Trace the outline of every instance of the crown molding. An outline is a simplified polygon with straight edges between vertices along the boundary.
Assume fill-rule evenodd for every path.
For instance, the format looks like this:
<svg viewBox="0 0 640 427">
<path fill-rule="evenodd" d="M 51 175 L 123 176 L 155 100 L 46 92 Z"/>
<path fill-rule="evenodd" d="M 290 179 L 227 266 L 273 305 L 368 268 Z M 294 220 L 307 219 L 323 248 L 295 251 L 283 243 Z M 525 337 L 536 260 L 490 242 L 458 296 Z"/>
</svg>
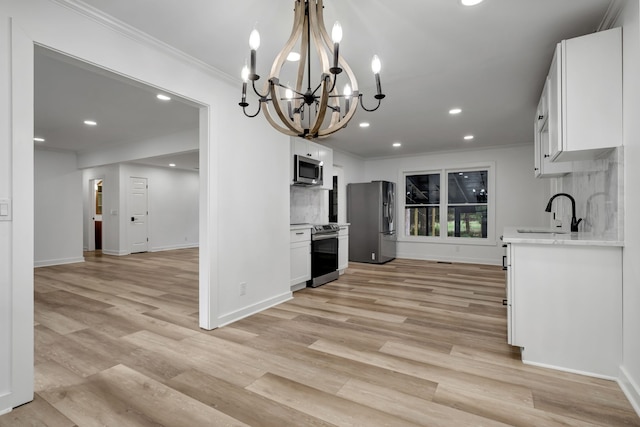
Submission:
<svg viewBox="0 0 640 427">
<path fill-rule="evenodd" d="M 609 4 L 608 8 L 599 25 L 596 31 L 603 31 L 609 29 L 613 27 L 617 21 L 623 9 L 625 4 L 625 0 L 611 0 Z"/>
<path fill-rule="evenodd" d="M 205 62 L 186 53 L 130 25 L 109 15 L 94 7 L 87 4 L 81 0 L 48 0 L 75 12 L 128 38 L 136 42 L 160 51 L 184 63 L 197 68 L 212 76 L 232 84 L 238 84 L 237 79 L 227 74 Z"/>
</svg>

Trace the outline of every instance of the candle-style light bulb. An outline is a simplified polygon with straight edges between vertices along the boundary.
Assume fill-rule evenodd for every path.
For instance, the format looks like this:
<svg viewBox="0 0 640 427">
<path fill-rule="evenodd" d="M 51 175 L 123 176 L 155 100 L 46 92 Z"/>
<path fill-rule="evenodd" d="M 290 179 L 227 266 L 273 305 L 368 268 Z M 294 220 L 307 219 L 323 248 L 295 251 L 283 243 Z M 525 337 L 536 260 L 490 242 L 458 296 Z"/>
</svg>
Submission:
<svg viewBox="0 0 640 427">
<path fill-rule="evenodd" d="M 242 67 L 241 76 L 242 80 L 246 83 L 248 82 L 249 74 L 249 69 L 245 62 L 245 64 L 243 68 Z"/>
<path fill-rule="evenodd" d="M 342 39 L 343 34 L 341 24 L 337 21 L 336 21 L 332 29 L 332 39 L 333 43 L 340 43 Z"/>
<path fill-rule="evenodd" d="M 259 48 L 260 44 L 260 36 L 258 30 L 254 28 L 250 34 L 249 41 L 249 43 L 251 50 L 256 50 Z"/>
<path fill-rule="evenodd" d="M 374 54 L 371 65 L 375 78 L 376 83 L 377 91 L 376 95 L 374 97 L 379 100 L 383 99 L 386 95 L 382 94 L 381 87 L 380 78 L 381 62 L 378 56 Z"/>
<path fill-rule="evenodd" d="M 249 105 L 246 101 L 246 92 L 247 84 L 249 76 L 249 69 L 245 62 L 244 68 L 243 66 L 241 73 L 241 77 L 243 81 L 242 88 L 242 93 L 241 102 L 238 104 L 243 107 L 245 107 Z"/>
<path fill-rule="evenodd" d="M 291 101 L 293 97 L 293 91 L 289 88 L 288 87 L 285 91 L 285 97 L 287 100 L 287 106 L 288 114 L 290 119 L 293 120 L 292 104 Z"/>
<path fill-rule="evenodd" d="M 371 67 L 374 74 L 379 74 L 381 70 L 381 62 L 378 56 L 376 55 L 374 55 L 372 60 Z"/>
<path fill-rule="evenodd" d="M 255 28 L 251 33 L 249 39 L 249 43 L 251 51 L 251 65 L 250 69 L 249 78 L 253 81 L 260 79 L 256 72 L 256 52 L 260 45 L 260 36 L 258 31 Z"/>
<path fill-rule="evenodd" d="M 343 93 L 345 97 L 345 114 L 349 112 L 350 106 L 350 101 L 352 94 L 352 90 L 349 84 L 345 84 L 344 88 Z"/>
<path fill-rule="evenodd" d="M 332 40 L 334 44 L 333 47 L 333 65 L 330 69 L 330 72 L 335 75 L 341 73 L 342 69 L 339 66 L 339 43 L 341 42 L 343 33 L 342 32 L 342 28 L 339 22 L 336 20 L 332 29 Z"/>
</svg>

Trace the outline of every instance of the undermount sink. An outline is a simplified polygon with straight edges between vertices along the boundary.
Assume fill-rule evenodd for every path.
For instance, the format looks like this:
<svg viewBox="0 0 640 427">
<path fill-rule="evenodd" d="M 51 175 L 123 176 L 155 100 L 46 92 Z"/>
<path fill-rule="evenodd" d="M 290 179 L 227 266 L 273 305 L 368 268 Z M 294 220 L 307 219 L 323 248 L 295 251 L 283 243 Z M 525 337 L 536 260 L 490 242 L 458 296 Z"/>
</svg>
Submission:
<svg viewBox="0 0 640 427">
<path fill-rule="evenodd" d="M 518 234 L 519 233 L 537 233 L 556 234 L 565 234 L 569 233 L 560 229 L 556 229 L 534 228 L 527 228 L 525 229 L 517 229 Z"/>
</svg>

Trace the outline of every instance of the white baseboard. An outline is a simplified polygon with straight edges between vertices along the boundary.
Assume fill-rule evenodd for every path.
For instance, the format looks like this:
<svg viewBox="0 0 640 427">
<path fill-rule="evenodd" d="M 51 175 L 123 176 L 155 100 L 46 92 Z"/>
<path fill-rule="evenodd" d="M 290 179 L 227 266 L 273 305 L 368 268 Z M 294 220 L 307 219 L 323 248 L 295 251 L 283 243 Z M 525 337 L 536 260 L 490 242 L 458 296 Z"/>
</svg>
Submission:
<svg viewBox="0 0 640 427">
<path fill-rule="evenodd" d="M 199 243 L 185 243 L 187 244 L 172 245 L 166 246 L 152 247 L 149 252 L 156 252 L 173 250 L 184 249 L 193 248 L 197 248 L 199 247 Z"/>
<path fill-rule="evenodd" d="M 257 303 L 239 310 L 220 316 L 218 320 L 218 327 L 221 327 L 250 316 L 264 310 L 280 304 L 293 298 L 292 292 L 286 292 L 282 294 Z"/>
<path fill-rule="evenodd" d="M 102 254 L 104 255 L 119 256 L 123 256 L 128 255 L 131 253 L 127 251 L 118 251 L 102 249 Z"/>
<path fill-rule="evenodd" d="M 13 408 L 9 408 L 5 409 L 0 409 L 0 416 L 7 414 L 11 412 Z"/>
<path fill-rule="evenodd" d="M 59 265 L 77 263 L 85 262 L 85 257 L 80 257 L 78 258 L 70 258 L 56 259 L 48 260 L 34 261 L 34 268 Z"/>
<path fill-rule="evenodd" d="M 618 383 L 637 414 L 640 416 L 640 387 L 629 374 L 625 368 L 621 365 Z"/>
<path fill-rule="evenodd" d="M 556 370 L 569 373 L 607 380 L 613 381 L 617 381 L 617 378 L 614 376 L 600 374 L 592 372 L 573 369 L 552 365 L 543 363 L 528 361 L 523 359 L 522 362 L 525 364 L 544 368 Z"/>
<path fill-rule="evenodd" d="M 472 258 L 460 257 L 453 258 L 449 257 L 445 257 L 437 256 L 426 255 L 404 252 L 398 252 L 395 257 L 398 258 L 416 260 L 432 261 L 436 262 L 457 263 L 477 264 L 484 265 L 501 265 L 501 260 L 491 259 Z"/>
</svg>

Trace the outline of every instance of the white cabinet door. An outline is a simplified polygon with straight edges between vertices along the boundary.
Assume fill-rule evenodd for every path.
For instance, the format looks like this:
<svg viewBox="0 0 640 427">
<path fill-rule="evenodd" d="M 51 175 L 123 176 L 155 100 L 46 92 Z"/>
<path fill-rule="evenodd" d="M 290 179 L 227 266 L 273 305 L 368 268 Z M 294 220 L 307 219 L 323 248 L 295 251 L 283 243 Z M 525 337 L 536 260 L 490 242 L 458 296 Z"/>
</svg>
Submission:
<svg viewBox="0 0 640 427">
<path fill-rule="evenodd" d="M 293 154 L 299 155 L 317 160 L 321 160 L 319 157 L 319 152 L 317 144 L 302 138 L 295 138 L 293 143 L 294 145 Z"/>
<path fill-rule="evenodd" d="M 510 256 L 508 277 L 511 305 L 510 344 L 523 348 L 522 360 L 527 363 L 603 377 L 615 378 L 621 362 L 622 334 L 622 248 L 607 246 L 578 246 L 519 244 L 510 244 L 509 252 Z"/>
<path fill-rule="evenodd" d="M 561 162 L 553 163 L 550 158 L 551 146 L 549 127 L 551 119 L 549 114 L 551 97 L 549 95 L 551 83 L 549 78 L 547 78 L 539 102 L 534 121 L 534 176 L 538 178 L 563 176 L 570 172 L 571 164 L 566 162 Z"/>
<path fill-rule="evenodd" d="M 549 128 L 552 160 L 557 161 L 588 160 L 593 159 L 614 148 L 622 145 L 622 49 L 621 28 L 616 28 L 562 41 L 557 47 L 549 73 L 550 85 L 549 94 L 551 98 L 549 116 Z"/>
<path fill-rule="evenodd" d="M 348 234 L 348 226 L 340 226 L 339 232 L 338 243 L 338 269 L 340 274 L 344 274 L 344 270 L 348 267 L 348 263 L 349 251 L 348 247 L 349 243 Z"/>
<path fill-rule="evenodd" d="M 333 187 L 333 153 L 332 149 L 322 145 L 318 145 L 318 155 L 319 159 L 322 163 L 323 171 L 323 184 L 321 187 L 322 189 L 331 190 Z"/>
<path fill-rule="evenodd" d="M 311 252 L 310 229 L 299 229 L 290 231 L 290 286 L 298 285 L 311 279 Z"/>
</svg>

